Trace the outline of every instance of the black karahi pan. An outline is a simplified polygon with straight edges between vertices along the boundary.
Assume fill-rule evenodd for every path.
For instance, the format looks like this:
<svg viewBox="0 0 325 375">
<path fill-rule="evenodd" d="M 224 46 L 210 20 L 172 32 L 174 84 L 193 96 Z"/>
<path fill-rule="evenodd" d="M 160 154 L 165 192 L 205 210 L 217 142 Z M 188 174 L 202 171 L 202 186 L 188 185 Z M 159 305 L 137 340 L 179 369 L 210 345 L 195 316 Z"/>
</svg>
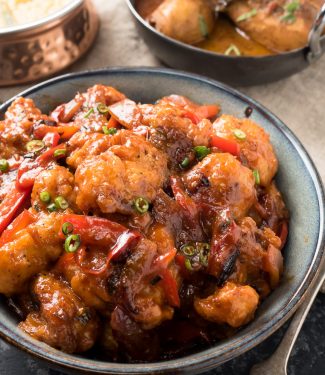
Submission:
<svg viewBox="0 0 325 375">
<path fill-rule="evenodd" d="M 325 36 L 323 32 L 325 28 L 325 3 L 320 11 L 309 36 L 309 41 L 306 47 L 275 55 L 258 57 L 229 56 L 208 51 L 183 43 L 168 37 L 159 32 L 142 18 L 135 9 L 135 0 L 126 0 L 129 8 L 133 16 L 139 33 L 155 55 L 166 65 L 175 68 L 189 71 L 205 75 L 232 85 L 241 86 L 257 85 L 276 81 L 284 78 L 299 72 L 315 62 L 322 55 L 325 50 Z"/>
</svg>

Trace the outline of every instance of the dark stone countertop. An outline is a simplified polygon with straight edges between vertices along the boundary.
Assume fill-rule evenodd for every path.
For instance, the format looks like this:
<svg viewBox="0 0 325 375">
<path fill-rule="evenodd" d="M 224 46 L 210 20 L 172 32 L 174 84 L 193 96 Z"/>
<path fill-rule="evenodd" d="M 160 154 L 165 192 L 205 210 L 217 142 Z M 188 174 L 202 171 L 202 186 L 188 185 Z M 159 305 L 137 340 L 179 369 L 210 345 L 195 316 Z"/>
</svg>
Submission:
<svg viewBox="0 0 325 375">
<path fill-rule="evenodd" d="M 288 375 L 320 375 L 325 374 L 325 295 L 320 294 L 314 304 L 301 332 L 289 362 Z M 68 375 L 70 372 L 62 372 L 57 370 L 49 369 L 46 363 L 38 360 L 1 341 L 0 342 L 0 375 Z M 267 340 L 257 347 L 249 352 L 227 363 L 216 369 L 205 374 L 206 375 L 248 375 L 252 365 L 268 357 L 275 349 L 285 331 L 285 327 L 283 327 Z"/>
</svg>

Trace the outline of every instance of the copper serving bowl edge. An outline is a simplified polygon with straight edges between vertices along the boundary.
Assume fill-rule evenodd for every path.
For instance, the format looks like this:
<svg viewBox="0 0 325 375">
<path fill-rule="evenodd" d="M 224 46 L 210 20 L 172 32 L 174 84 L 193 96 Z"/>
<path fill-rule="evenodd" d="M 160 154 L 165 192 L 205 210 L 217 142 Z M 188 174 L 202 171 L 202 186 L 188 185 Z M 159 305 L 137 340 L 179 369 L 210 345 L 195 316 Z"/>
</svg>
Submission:
<svg viewBox="0 0 325 375">
<path fill-rule="evenodd" d="M 51 76 L 69 66 L 81 57 L 92 45 L 98 31 L 99 25 L 99 19 L 94 6 L 91 0 L 75 1 L 75 5 L 71 5 L 50 16 L 32 24 L 28 24 L 24 27 L 9 28 L 0 33 L 0 86 L 8 86 L 21 84 L 40 80 L 46 77 Z"/>
</svg>

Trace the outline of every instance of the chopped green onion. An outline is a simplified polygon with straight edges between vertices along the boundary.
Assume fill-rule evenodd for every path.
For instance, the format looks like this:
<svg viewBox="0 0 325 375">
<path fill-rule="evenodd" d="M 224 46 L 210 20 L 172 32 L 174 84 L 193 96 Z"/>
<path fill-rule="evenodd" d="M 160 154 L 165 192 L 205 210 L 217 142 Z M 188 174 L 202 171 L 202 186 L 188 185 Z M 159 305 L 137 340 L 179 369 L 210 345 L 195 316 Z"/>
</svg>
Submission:
<svg viewBox="0 0 325 375">
<path fill-rule="evenodd" d="M 54 204 L 56 203 L 51 203 L 51 204 L 47 206 L 48 211 L 51 212 L 55 212 L 57 209 L 56 205 Z"/>
<path fill-rule="evenodd" d="M 245 140 L 246 138 L 246 133 L 240 129 L 235 129 L 233 132 L 234 136 L 238 139 L 241 140 Z"/>
<path fill-rule="evenodd" d="M 200 264 L 205 267 L 209 266 L 208 265 L 208 255 L 206 254 L 200 253 L 199 258 Z"/>
<path fill-rule="evenodd" d="M 202 266 L 207 267 L 208 265 L 208 261 L 210 249 L 210 244 L 206 243 L 200 243 L 199 245 L 198 243 L 199 255 L 199 261 Z"/>
<path fill-rule="evenodd" d="M 49 203 L 51 201 L 51 197 L 49 193 L 50 192 L 44 191 L 40 193 L 40 200 L 45 203 Z"/>
<path fill-rule="evenodd" d="M 66 238 L 64 246 L 66 252 L 68 253 L 72 253 L 78 250 L 79 247 L 81 243 L 80 237 L 81 236 L 77 234 L 73 234 L 71 235 L 70 235 Z"/>
<path fill-rule="evenodd" d="M 3 172 L 7 172 L 9 169 L 9 164 L 7 160 L 5 159 L 0 159 L 0 171 Z"/>
<path fill-rule="evenodd" d="M 210 148 L 209 148 L 205 146 L 196 146 L 194 148 L 196 155 L 197 159 L 201 161 L 202 160 L 211 152 Z"/>
<path fill-rule="evenodd" d="M 293 0 L 292 2 L 287 4 L 284 6 L 285 12 L 281 17 L 280 20 L 281 22 L 285 22 L 289 24 L 291 24 L 295 22 L 296 20 L 295 12 L 300 9 L 300 4 L 298 0 Z"/>
<path fill-rule="evenodd" d="M 44 142 L 40 140 L 33 140 L 29 142 L 28 142 L 26 146 L 27 151 L 32 152 L 36 152 L 42 150 L 45 146 Z"/>
<path fill-rule="evenodd" d="M 140 198 L 135 199 L 134 204 L 135 209 L 140 213 L 142 214 L 147 212 L 149 208 L 149 201 L 142 197 L 138 197 Z"/>
<path fill-rule="evenodd" d="M 260 185 L 260 175 L 258 170 L 256 169 L 253 170 L 253 175 L 255 179 L 255 183 L 258 185 Z"/>
<path fill-rule="evenodd" d="M 205 38 L 207 38 L 209 36 L 209 32 L 207 23 L 205 17 L 201 15 L 199 15 L 199 26 L 201 35 Z"/>
<path fill-rule="evenodd" d="M 193 267 L 191 263 L 191 260 L 187 258 L 185 260 L 185 266 L 187 270 L 192 271 L 193 271 Z"/>
<path fill-rule="evenodd" d="M 285 5 L 284 8 L 288 13 L 293 13 L 297 11 L 300 7 L 300 2 L 296 0 L 293 0 L 292 2 Z"/>
<path fill-rule="evenodd" d="M 224 53 L 225 55 L 229 55 L 234 54 L 238 56 L 241 56 L 241 53 L 238 47 L 234 44 L 230 44 L 230 45 L 226 51 Z"/>
<path fill-rule="evenodd" d="M 108 128 L 107 126 L 103 126 L 102 129 L 104 134 L 109 135 L 113 135 L 117 133 L 117 129 L 115 128 Z"/>
<path fill-rule="evenodd" d="M 188 167 L 190 163 L 190 159 L 187 157 L 185 157 L 183 161 L 180 163 L 180 167 L 183 169 L 187 168 Z"/>
<path fill-rule="evenodd" d="M 59 197 L 56 197 L 54 201 L 57 209 L 61 209 L 64 210 L 68 208 L 69 206 L 69 205 L 65 198 L 61 196 L 57 196 Z"/>
<path fill-rule="evenodd" d="M 183 245 L 180 249 L 183 254 L 189 257 L 191 257 L 195 255 L 196 254 L 196 250 L 194 246 L 190 244 L 185 244 L 187 245 Z"/>
<path fill-rule="evenodd" d="M 252 10 L 245 13 L 244 13 L 237 18 L 236 21 L 236 22 L 240 22 L 249 20 L 251 18 L 256 16 L 257 14 L 257 10 L 258 9 L 254 8 Z"/>
<path fill-rule="evenodd" d="M 66 155 L 66 149 L 57 149 L 59 150 L 55 150 L 54 153 L 54 157 L 66 156 L 64 155 Z"/>
<path fill-rule="evenodd" d="M 283 15 L 280 19 L 281 22 L 286 22 L 284 23 L 292 24 L 296 22 L 296 17 L 295 15 L 290 13 L 287 13 Z"/>
<path fill-rule="evenodd" d="M 74 229 L 73 224 L 69 222 L 65 222 L 62 226 L 62 232 L 64 235 L 68 235 L 72 233 Z"/>
<path fill-rule="evenodd" d="M 109 109 L 105 104 L 101 103 L 99 105 L 98 103 L 97 109 L 99 113 L 103 114 L 107 114 L 109 111 Z"/>
<path fill-rule="evenodd" d="M 93 112 L 94 114 L 94 108 L 90 108 L 84 116 L 84 118 L 89 118 L 89 117 Z"/>
</svg>

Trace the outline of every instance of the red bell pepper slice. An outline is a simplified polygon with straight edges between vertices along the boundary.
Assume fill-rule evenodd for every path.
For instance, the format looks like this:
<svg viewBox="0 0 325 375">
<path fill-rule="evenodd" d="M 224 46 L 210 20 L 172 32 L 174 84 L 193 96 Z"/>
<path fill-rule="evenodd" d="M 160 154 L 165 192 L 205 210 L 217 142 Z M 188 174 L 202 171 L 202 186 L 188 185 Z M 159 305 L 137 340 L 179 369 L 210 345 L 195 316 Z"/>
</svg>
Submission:
<svg viewBox="0 0 325 375">
<path fill-rule="evenodd" d="M 31 160 L 25 160 L 21 165 L 18 171 L 16 183 L 16 187 L 19 189 L 27 189 L 32 188 L 36 178 L 44 169 L 48 165 L 51 160 L 53 160 L 55 151 L 60 150 L 65 150 L 67 146 L 63 145 L 59 145 L 46 151 L 34 160 L 30 161 Z M 57 159 L 65 155 L 61 155 L 56 158 Z"/>
<path fill-rule="evenodd" d="M 187 98 L 182 96 L 176 95 L 171 95 L 162 99 L 163 102 L 167 102 L 171 103 L 176 106 L 184 109 L 188 111 L 198 119 L 198 122 L 193 121 L 194 123 L 198 123 L 203 119 L 215 117 L 219 112 L 221 108 L 217 105 L 199 105 L 191 101 Z"/>
<path fill-rule="evenodd" d="M 220 149 L 221 151 L 229 153 L 235 156 L 239 156 L 240 152 L 240 149 L 238 144 L 234 141 L 222 138 L 218 136 L 214 135 L 211 137 L 210 144 L 211 146 Z"/>
<path fill-rule="evenodd" d="M 112 115 L 108 121 L 107 126 L 107 128 L 117 128 L 119 125 L 119 123 Z"/>
<path fill-rule="evenodd" d="M 179 266 L 181 274 L 184 278 L 187 278 L 189 275 L 190 274 L 186 267 L 185 263 L 186 259 L 184 255 L 180 254 L 176 254 L 175 259 L 175 263 Z"/>
<path fill-rule="evenodd" d="M 79 95 L 73 99 L 69 102 L 65 104 L 63 104 L 57 107 L 51 114 L 51 118 L 52 118 L 57 122 L 62 122 L 66 123 L 70 121 L 73 117 L 79 110 L 82 106 L 85 100 L 84 96 Z"/>
<path fill-rule="evenodd" d="M 36 139 L 42 139 L 49 133 L 58 133 L 62 140 L 69 140 L 74 134 L 80 130 L 80 127 L 76 125 L 70 125 L 54 126 L 50 126 L 41 124 L 35 128 L 34 129 L 33 134 Z"/>
<path fill-rule="evenodd" d="M 201 120 L 201 118 L 200 118 L 193 112 L 188 111 L 184 113 L 182 117 L 190 119 L 192 122 L 193 123 L 197 125 Z"/>
<path fill-rule="evenodd" d="M 60 138 L 60 134 L 59 136 L 58 132 L 54 131 L 55 132 L 49 132 L 43 137 L 43 141 L 46 146 L 49 147 L 55 147 L 59 144 Z"/>
<path fill-rule="evenodd" d="M 177 251 L 174 247 L 171 250 L 159 256 L 153 261 L 152 268 L 152 274 L 156 274 L 160 276 L 162 280 L 159 283 L 163 289 L 165 293 L 166 298 L 168 302 L 171 306 L 178 307 L 180 306 L 180 301 L 178 291 L 178 286 L 176 281 L 171 272 L 168 268 L 169 265 L 175 258 Z"/>
<path fill-rule="evenodd" d="M 140 125 L 141 125 L 142 114 L 140 109 L 137 104 L 133 101 L 129 99 L 124 99 L 110 106 L 109 107 L 109 111 L 111 116 L 117 120 L 120 124 L 129 129 L 131 129 Z"/>
<path fill-rule="evenodd" d="M 165 269 L 160 271 L 159 275 L 162 279 L 159 283 L 162 287 L 164 291 L 167 300 L 170 305 L 174 307 L 180 307 L 180 300 L 178 291 L 178 287 L 177 283 L 170 270 L 169 269 Z"/>
<path fill-rule="evenodd" d="M 9 242 L 11 242 L 16 233 L 25 228 L 36 220 L 33 214 L 28 211 L 29 210 L 24 210 L 20 215 L 15 218 L 12 222 L 3 232 L 0 238 L 0 247 Z"/>
<path fill-rule="evenodd" d="M 103 274 L 109 267 L 112 260 L 117 259 L 124 253 L 126 249 L 134 246 L 138 242 L 141 237 L 140 233 L 133 231 L 127 230 L 120 235 L 116 243 L 110 251 L 107 256 L 106 261 L 104 265 L 97 269 L 92 268 L 88 268 L 83 265 L 86 254 L 86 247 L 84 246 L 79 249 L 76 254 L 76 261 L 79 267 L 86 273 L 99 276 Z M 83 238 L 81 236 L 82 240 L 83 242 Z"/>
<path fill-rule="evenodd" d="M 0 207 L 0 235 L 5 230 L 12 221 L 21 208 L 22 208 L 30 194 L 31 190 L 21 191 L 14 187 L 5 197 L 3 201 L 1 202 Z"/>
<path fill-rule="evenodd" d="M 179 178 L 174 176 L 171 176 L 170 181 L 171 182 L 171 186 L 175 199 L 179 205 L 183 208 L 185 213 L 186 213 L 188 218 L 193 220 L 194 219 L 198 217 L 198 209 L 195 202 L 191 199 L 191 198 L 183 189 L 181 185 L 181 182 Z"/>
<path fill-rule="evenodd" d="M 197 116 L 202 119 L 207 118 L 209 119 L 214 117 L 219 113 L 220 109 L 220 107 L 216 105 L 201 105 L 203 106 L 199 106 L 195 111 L 196 116 Z"/>
<path fill-rule="evenodd" d="M 62 217 L 62 225 L 66 222 L 73 224 L 74 232 L 80 235 L 83 243 L 90 244 L 100 244 L 103 246 L 112 246 L 118 239 L 120 235 L 128 230 L 128 229 L 122 225 L 112 221 L 103 218 L 92 216 L 81 215 L 73 214 L 67 214 Z M 63 236 L 63 232 L 59 235 Z"/>
</svg>

